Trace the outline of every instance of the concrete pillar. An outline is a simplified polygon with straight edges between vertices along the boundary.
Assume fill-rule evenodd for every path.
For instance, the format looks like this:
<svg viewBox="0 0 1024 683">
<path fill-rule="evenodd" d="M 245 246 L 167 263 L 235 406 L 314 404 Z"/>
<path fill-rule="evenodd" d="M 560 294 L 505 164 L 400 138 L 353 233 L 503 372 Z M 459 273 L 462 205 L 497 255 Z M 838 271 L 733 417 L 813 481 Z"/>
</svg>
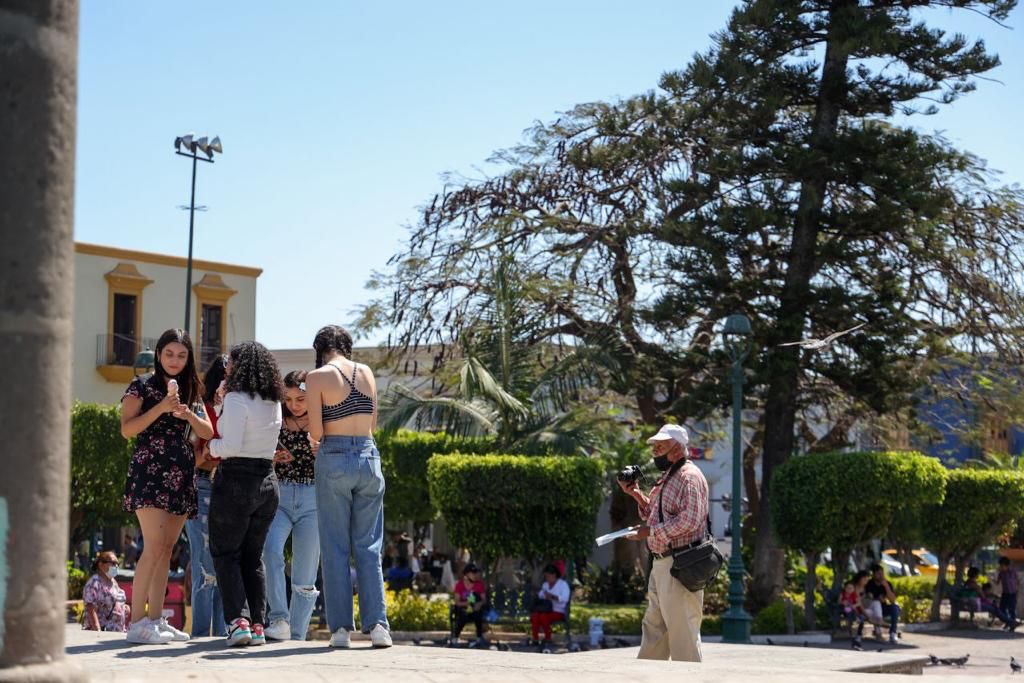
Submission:
<svg viewBox="0 0 1024 683">
<path fill-rule="evenodd" d="M 72 321 L 73 207 L 78 11 L 78 0 L 0 0 L 0 383 L 0 438 L 3 444 L 3 473 L 0 477 L 0 681 L 79 681 L 86 677 L 64 658 L 66 582 L 64 564 L 68 536 L 69 428 Z"/>
</svg>

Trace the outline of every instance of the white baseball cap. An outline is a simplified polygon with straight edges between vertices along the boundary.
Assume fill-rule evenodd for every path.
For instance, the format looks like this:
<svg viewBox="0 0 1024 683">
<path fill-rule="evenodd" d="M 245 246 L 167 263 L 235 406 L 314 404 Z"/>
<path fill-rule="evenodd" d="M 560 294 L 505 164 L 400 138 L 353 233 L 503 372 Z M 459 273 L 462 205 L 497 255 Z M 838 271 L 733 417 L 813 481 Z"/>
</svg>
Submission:
<svg viewBox="0 0 1024 683">
<path fill-rule="evenodd" d="M 674 424 L 664 424 L 656 434 L 646 441 L 651 444 L 657 441 L 673 440 L 687 448 L 689 441 L 688 432 L 684 427 Z"/>
</svg>

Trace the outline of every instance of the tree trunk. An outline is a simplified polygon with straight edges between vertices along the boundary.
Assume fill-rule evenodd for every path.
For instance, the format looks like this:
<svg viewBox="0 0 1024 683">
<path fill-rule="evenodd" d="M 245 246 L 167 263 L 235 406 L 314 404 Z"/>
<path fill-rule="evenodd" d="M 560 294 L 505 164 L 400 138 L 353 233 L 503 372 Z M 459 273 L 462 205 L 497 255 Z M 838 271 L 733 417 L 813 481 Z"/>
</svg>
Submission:
<svg viewBox="0 0 1024 683">
<path fill-rule="evenodd" d="M 832 150 L 842 106 L 848 88 L 846 73 L 849 46 L 842 33 L 845 23 L 842 14 L 857 7 L 857 0 L 837 0 L 830 11 L 829 31 L 812 133 L 809 142 L 812 157 L 800 182 L 801 188 L 776 323 L 775 344 L 802 339 L 809 302 L 810 283 L 816 267 L 817 241 L 828 181 Z M 774 469 L 785 462 L 793 451 L 795 418 L 798 387 L 801 371 L 798 347 L 779 348 L 775 345 L 769 357 L 765 418 L 765 445 L 762 463 L 762 479 L 751 597 L 754 606 L 765 606 L 777 598 L 783 587 L 784 555 L 774 532 L 771 517 L 770 484 Z"/>
<path fill-rule="evenodd" d="M 930 612 L 930 620 L 935 621 L 940 621 L 940 613 L 941 603 L 947 588 L 947 572 L 949 564 L 949 556 L 940 554 L 938 557 L 938 573 L 935 592 Z"/>
<path fill-rule="evenodd" d="M 841 590 L 849 570 L 850 551 L 839 551 L 832 549 L 832 556 L 833 570 L 834 574 L 832 587 L 833 591 L 837 591 Z"/>
<path fill-rule="evenodd" d="M 616 485 L 612 490 L 612 498 L 609 511 L 612 529 L 616 530 L 640 523 L 639 513 L 636 502 Z M 613 552 L 612 567 L 625 571 L 634 568 L 643 550 L 643 544 L 638 542 L 625 539 L 616 539 L 613 543 Z"/>
<path fill-rule="evenodd" d="M 807 568 L 805 583 L 804 617 L 806 630 L 813 630 L 816 625 L 815 602 L 815 596 L 817 589 L 817 582 L 816 569 L 819 557 L 819 553 L 815 552 L 809 552 L 804 554 L 805 563 Z"/>
</svg>

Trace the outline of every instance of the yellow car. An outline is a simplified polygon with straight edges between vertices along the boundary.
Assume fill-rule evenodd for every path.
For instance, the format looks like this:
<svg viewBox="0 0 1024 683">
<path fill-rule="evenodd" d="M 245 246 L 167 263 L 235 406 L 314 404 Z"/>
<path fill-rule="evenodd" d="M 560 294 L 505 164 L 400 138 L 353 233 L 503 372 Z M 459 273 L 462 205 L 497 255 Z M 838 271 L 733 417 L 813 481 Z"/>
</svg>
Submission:
<svg viewBox="0 0 1024 683">
<path fill-rule="evenodd" d="M 938 558 L 929 551 L 923 548 L 919 548 L 911 551 L 917 561 L 916 568 L 920 574 L 935 577 L 938 575 Z M 898 562 L 901 554 L 895 549 L 886 549 L 883 554 Z M 955 572 L 955 568 L 951 564 L 946 571 L 950 572 Z"/>
</svg>

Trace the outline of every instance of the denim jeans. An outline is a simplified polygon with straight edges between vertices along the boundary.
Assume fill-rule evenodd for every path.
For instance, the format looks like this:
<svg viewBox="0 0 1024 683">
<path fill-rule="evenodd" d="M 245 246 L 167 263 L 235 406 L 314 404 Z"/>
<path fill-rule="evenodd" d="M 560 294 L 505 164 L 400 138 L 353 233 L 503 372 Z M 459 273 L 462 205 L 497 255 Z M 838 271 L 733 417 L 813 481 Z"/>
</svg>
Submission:
<svg viewBox="0 0 1024 683">
<path fill-rule="evenodd" d="M 385 487 L 378 450 L 372 437 L 328 436 L 322 440 L 315 462 L 315 484 L 322 557 L 324 597 L 329 628 L 333 633 L 339 629 L 354 630 L 352 581 L 350 571 L 350 557 L 354 555 L 358 587 L 362 632 L 367 633 L 378 623 L 389 629 L 386 613 L 381 557 L 384 533 L 383 502 Z"/>
<path fill-rule="evenodd" d="M 277 510 L 279 498 L 278 482 L 270 459 L 256 458 L 229 458 L 219 466 L 212 488 L 209 519 L 210 545 L 222 598 L 225 620 L 229 623 L 242 616 L 244 607 L 248 604 L 250 624 L 265 624 L 266 586 L 262 555 L 266 537 Z"/>
<path fill-rule="evenodd" d="M 315 586 L 320 558 L 320 550 L 315 488 L 313 484 L 301 484 L 279 479 L 280 504 L 270 528 L 264 548 L 263 557 L 267 575 L 267 593 L 270 623 L 283 618 L 289 621 L 292 640 L 305 640 L 312 613 L 319 593 Z M 286 589 L 284 548 L 290 535 L 292 539 L 291 590 L 290 608 Z"/>
<path fill-rule="evenodd" d="M 209 528 L 208 524 L 211 489 L 210 479 L 205 476 L 197 476 L 198 502 L 198 516 L 186 522 L 186 529 L 190 547 L 192 584 L 191 603 L 192 612 L 191 627 L 191 637 L 226 636 L 226 631 L 221 598 L 217 583 L 215 570 L 209 544 Z"/>
</svg>

